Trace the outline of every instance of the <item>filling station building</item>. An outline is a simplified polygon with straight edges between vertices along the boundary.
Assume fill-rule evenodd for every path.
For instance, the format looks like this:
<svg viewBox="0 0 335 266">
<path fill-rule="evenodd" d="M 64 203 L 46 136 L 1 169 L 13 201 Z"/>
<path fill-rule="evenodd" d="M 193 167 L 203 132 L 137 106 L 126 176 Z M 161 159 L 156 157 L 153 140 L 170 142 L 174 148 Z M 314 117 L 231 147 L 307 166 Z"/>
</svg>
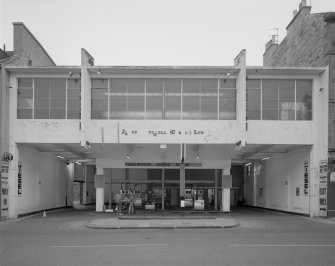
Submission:
<svg viewBox="0 0 335 266">
<path fill-rule="evenodd" d="M 317 216 L 327 216 L 326 204 L 327 194 L 324 179 L 328 148 L 328 67 L 247 67 L 245 49 L 235 58 L 233 66 L 121 66 L 94 66 L 94 59 L 85 49 L 81 50 L 81 66 L 59 66 L 30 58 L 26 61 L 4 60 L 2 64 L 2 192 L 1 217 L 12 218 L 29 213 L 79 204 L 96 204 L 96 211 L 104 211 L 113 207 L 113 196 L 120 191 L 137 195 L 135 205 L 144 209 L 177 209 L 181 207 L 198 210 L 212 210 L 231 211 L 231 206 L 246 205 Z M 23 24 L 18 23 L 13 25 L 32 39 L 30 45 L 38 47 L 48 55 Z"/>
</svg>

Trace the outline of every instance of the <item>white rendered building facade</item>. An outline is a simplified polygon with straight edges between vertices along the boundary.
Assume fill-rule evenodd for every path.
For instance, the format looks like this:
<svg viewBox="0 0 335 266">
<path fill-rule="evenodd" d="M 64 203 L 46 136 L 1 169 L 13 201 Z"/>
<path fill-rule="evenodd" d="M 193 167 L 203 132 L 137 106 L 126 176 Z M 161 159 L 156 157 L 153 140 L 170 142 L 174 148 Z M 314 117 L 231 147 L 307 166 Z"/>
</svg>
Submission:
<svg viewBox="0 0 335 266">
<path fill-rule="evenodd" d="M 148 198 L 147 192 L 155 194 L 155 200 L 160 202 L 159 208 L 165 209 L 179 206 L 180 199 L 187 198 L 188 191 L 207 190 L 205 198 L 211 198 L 204 206 L 215 210 L 230 211 L 230 207 L 237 199 L 247 205 L 317 216 L 324 215 L 320 191 L 320 162 L 327 160 L 328 109 L 328 68 L 293 68 L 247 67 L 244 49 L 235 59 L 233 67 L 132 67 L 94 66 L 94 58 L 83 48 L 81 66 L 50 67 L 18 66 L 5 66 L 9 76 L 9 153 L 13 155 L 13 160 L 9 161 L 8 180 L 8 217 L 13 218 L 26 213 L 73 205 L 77 201 L 83 204 L 96 203 L 96 211 L 104 211 L 106 205 L 111 205 L 114 194 L 123 189 L 136 189 L 140 191 L 143 207 Z M 232 173 L 233 166 L 243 170 L 236 174 Z M 234 185 L 234 179 L 239 180 L 238 185 Z"/>
</svg>

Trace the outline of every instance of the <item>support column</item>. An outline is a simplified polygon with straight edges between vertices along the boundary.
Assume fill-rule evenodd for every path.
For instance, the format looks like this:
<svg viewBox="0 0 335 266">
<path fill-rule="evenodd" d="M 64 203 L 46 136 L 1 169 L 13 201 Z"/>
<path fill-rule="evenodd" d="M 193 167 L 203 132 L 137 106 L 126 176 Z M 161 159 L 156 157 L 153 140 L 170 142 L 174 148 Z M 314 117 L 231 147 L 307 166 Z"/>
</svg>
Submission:
<svg viewBox="0 0 335 266">
<path fill-rule="evenodd" d="M 100 167 L 97 167 L 96 172 L 96 174 L 94 178 L 94 182 L 96 191 L 96 212 L 103 212 L 104 210 L 104 183 L 105 179 L 104 174 L 104 169 Z"/>
<path fill-rule="evenodd" d="M 180 197 L 185 197 L 185 164 L 183 163 L 181 163 L 180 168 Z"/>
<path fill-rule="evenodd" d="M 110 209 L 111 211 L 112 207 L 113 192 L 112 189 L 112 168 L 111 171 L 110 182 L 109 186 L 110 184 L 109 195 L 109 202 L 108 209 Z"/>
<path fill-rule="evenodd" d="M 214 196 L 214 209 L 217 210 L 217 206 L 218 194 L 218 185 L 217 187 L 218 179 L 218 169 L 215 169 L 215 181 Z"/>
<path fill-rule="evenodd" d="M 9 152 L 13 155 L 13 160 L 9 161 L 8 178 L 8 188 L 9 186 L 8 193 L 8 215 L 10 219 L 17 219 L 18 215 L 18 202 L 17 204 L 18 198 L 18 164 L 19 160 L 18 158 L 19 154 L 18 152 L 18 148 L 16 144 L 12 144 L 14 145 L 10 145 L 9 150 L 10 148 Z"/>
<path fill-rule="evenodd" d="M 165 188 L 165 170 L 163 167 L 162 172 L 162 210 L 164 210 L 165 202 L 165 198 L 164 196 L 165 192 L 164 194 Z"/>
<path fill-rule="evenodd" d="M 230 168 L 227 168 L 223 170 L 222 175 L 222 211 L 225 212 L 230 212 L 230 190 L 232 186 L 232 177 L 230 174 Z"/>
</svg>

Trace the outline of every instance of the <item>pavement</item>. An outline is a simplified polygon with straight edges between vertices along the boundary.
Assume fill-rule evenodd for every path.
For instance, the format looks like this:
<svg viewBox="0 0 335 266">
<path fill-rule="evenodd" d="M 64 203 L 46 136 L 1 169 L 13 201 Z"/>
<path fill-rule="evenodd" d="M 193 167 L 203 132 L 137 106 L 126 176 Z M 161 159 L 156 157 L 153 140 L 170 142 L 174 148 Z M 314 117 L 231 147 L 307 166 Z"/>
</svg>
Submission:
<svg viewBox="0 0 335 266">
<path fill-rule="evenodd" d="M 0 231 L 6 228 L 20 226 L 23 228 L 30 228 L 33 230 L 48 230 L 57 228 L 61 230 L 74 229 L 164 229 L 193 228 L 233 228 L 235 227 L 247 229 L 255 228 L 264 229 L 271 229 L 279 228 L 286 224 L 297 215 L 249 207 L 237 209 L 233 209 L 232 212 L 226 213 L 215 211 L 193 211 L 189 210 L 185 211 L 156 211 L 136 210 L 136 214 L 128 215 L 125 211 L 122 216 L 118 216 L 115 212 L 95 212 L 95 206 L 87 206 L 79 205 L 74 208 L 66 208 L 49 211 L 46 212 L 46 217 L 43 216 L 43 212 L 27 216 L 21 217 L 16 220 L 11 220 L 0 223 Z M 311 218 L 304 216 L 300 216 L 301 221 L 333 224 L 335 227 L 335 218 L 326 219 L 322 218 Z"/>
<path fill-rule="evenodd" d="M 85 226 L 89 228 L 100 229 L 133 229 L 138 228 L 142 229 L 149 228 L 170 229 L 185 228 L 230 228 L 238 226 L 240 224 L 234 219 L 226 218 L 222 217 L 204 216 L 183 216 L 179 215 L 171 216 L 151 215 L 143 214 L 145 215 L 128 215 L 116 217 L 112 217 L 104 219 L 95 219 L 88 222 Z"/>
</svg>

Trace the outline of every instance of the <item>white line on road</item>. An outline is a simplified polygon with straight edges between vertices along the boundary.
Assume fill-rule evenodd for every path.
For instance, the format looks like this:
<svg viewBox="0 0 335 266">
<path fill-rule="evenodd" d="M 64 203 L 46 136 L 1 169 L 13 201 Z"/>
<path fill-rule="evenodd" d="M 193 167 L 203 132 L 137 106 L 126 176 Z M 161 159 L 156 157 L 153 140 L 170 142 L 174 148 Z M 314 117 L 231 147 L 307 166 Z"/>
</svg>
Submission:
<svg viewBox="0 0 335 266">
<path fill-rule="evenodd" d="M 328 245 L 317 245 L 319 244 L 314 245 L 298 244 L 231 244 L 228 246 L 235 247 L 335 247 L 335 243 L 333 246 L 332 244 Z"/>
<path fill-rule="evenodd" d="M 118 245 L 84 245 L 78 246 L 80 245 L 75 245 L 69 246 L 71 245 L 61 246 L 48 246 L 51 248 L 92 248 L 109 247 L 142 247 L 163 246 L 167 246 L 167 244 L 127 244 L 120 244 Z"/>
</svg>

